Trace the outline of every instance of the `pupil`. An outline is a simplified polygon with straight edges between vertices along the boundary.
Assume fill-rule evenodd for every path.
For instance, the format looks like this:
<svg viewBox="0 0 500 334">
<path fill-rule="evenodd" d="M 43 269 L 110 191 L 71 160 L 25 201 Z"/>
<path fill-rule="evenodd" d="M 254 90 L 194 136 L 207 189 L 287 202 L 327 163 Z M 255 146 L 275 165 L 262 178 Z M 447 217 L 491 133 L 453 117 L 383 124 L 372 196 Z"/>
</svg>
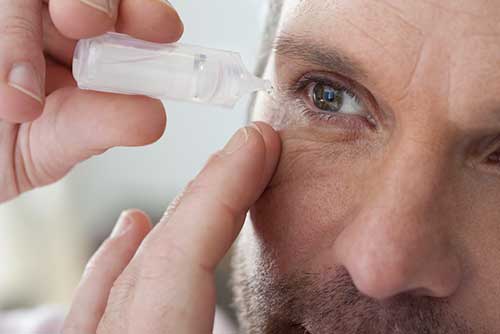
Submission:
<svg viewBox="0 0 500 334">
<path fill-rule="evenodd" d="M 334 91 L 332 90 L 324 90 L 324 100 L 328 102 L 330 102 L 334 101 L 336 95 Z"/>
<path fill-rule="evenodd" d="M 326 111 L 334 112 L 338 112 L 342 108 L 343 102 L 343 92 L 330 86 L 323 84 L 319 83 L 314 86 L 313 92 L 313 96 L 314 104 L 320 109 Z"/>
</svg>

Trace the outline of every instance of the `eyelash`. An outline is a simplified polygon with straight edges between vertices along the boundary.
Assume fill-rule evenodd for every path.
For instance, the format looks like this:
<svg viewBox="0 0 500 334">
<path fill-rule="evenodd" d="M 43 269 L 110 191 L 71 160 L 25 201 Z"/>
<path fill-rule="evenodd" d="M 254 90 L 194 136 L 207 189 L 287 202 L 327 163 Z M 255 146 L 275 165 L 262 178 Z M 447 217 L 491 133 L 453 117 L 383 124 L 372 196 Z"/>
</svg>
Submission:
<svg viewBox="0 0 500 334">
<path fill-rule="evenodd" d="M 489 155 L 487 159 L 487 163 L 490 164 L 495 165 L 499 165 L 500 167 L 500 150 L 497 150 Z"/>
<path fill-rule="evenodd" d="M 360 131 L 367 126 L 376 130 L 377 124 L 370 110 L 366 110 L 367 116 L 353 115 L 345 115 L 337 113 L 327 112 L 319 109 L 315 110 L 313 101 L 309 103 L 304 100 L 311 100 L 310 95 L 311 85 L 318 84 L 328 85 L 338 90 L 343 91 L 351 97 L 358 103 L 362 104 L 365 109 L 371 103 L 366 103 L 364 98 L 360 97 L 360 94 L 356 93 L 352 83 L 345 84 L 344 81 L 331 79 L 332 74 L 322 73 L 306 74 L 287 90 L 295 97 L 296 105 L 302 109 L 300 113 L 314 122 L 329 123 L 333 123 L 355 131 Z M 483 159 L 484 163 L 496 169 L 500 169 L 500 147 L 497 150 L 490 153 Z M 500 135 L 498 140 L 500 143 Z"/>
<path fill-rule="evenodd" d="M 500 148 L 497 147 L 500 143 L 500 137 L 499 135 L 492 146 L 492 147 L 496 147 L 496 150 L 492 151 L 493 150 L 489 150 L 489 152 L 484 159 L 485 163 L 490 166 L 494 166 L 496 168 L 500 168 Z"/>
<path fill-rule="evenodd" d="M 354 90 L 351 84 L 346 84 L 337 80 L 330 79 L 331 75 L 325 74 L 318 73 L 314 74 L 308 74 L 299 79 L 297 83 L 291 87 L 290 91 L 297 97 L 296 102 L 302 109 L 302 114 L 313 121 L 319 122 L 334 123 L 350 127 L 356 130 L 362 130 L 363 126 L 368 126 L 371 128 L 375 128 L 376 124 L 374 119 L 369 111 L 366 111 L 367 115 L 366 116 L 354 115 L 345 115 L 337 113 L 328 112 L 315 108 L 314 104 L 309 96 L 311 85 L 316 84 L 321 84 L 330 86 L 338 90 L 343 91 L 354 99 L 366 108 L 366 104 L 360 96 Z M 304 100 L 310 101 L 309 103 Z"/>
</svg>

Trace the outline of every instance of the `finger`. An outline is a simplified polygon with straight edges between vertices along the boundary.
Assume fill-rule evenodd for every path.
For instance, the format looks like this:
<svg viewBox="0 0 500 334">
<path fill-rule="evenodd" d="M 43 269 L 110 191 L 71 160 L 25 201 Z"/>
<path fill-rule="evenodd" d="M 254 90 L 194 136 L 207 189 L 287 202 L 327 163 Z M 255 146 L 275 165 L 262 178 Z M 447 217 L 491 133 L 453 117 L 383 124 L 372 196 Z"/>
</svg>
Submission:
<svg viewBox="0 0 500 334">
<path fill-rule="evenodd" d="M 49 95 L 55 91 L 62 88 L 67 87 L 73 87 L 77 85 L 73 77 L 71 72 L 68 68 L 57 63 L 47 58 L 46 91 L 46 95 Z"/>
<path fill-rule="evenodd" d="M 79 285 L 75 293 L 71 307 L 65 321 L 62 334 L 84 334 L 95 333 L 108 301 L 109 294 L 116 280 L 130 261 L 142 241 L 152 228 L 149 218 L 142 212 L 134 210 L 124 212 L 121 216 L 111 235 L 103 244 L 88 263 Z"/>
<path fill-rule="evenodd" d="M 169 332 L 176 333 L 208 333 L 212 330 L 215 300 L 214 269 L 235 239 L 243 223 L 245 213 L 261 194 L 275 169 L 279 156 L 280 144 L 278 135 L 267 125 L 259 123 L 259 131 L 254 127 L 249 127 L 238 132 L 223 151 L 213 156 L 202 171 L 187 188 L 174 211 L 164 219 L 146 239 L 133 260 L 120 279 L 128 279 L 135 282 L 132 299 L 128 299 L 127 314 L 137 315 L 128 324 L 127 331 L 135 333 L 147 332 L 153 334 Z M 119 314 L 119 308 L 124 300 L 111 295 L 106 314 L 99 328 L 113 328 L 113 314 Z"/>
<path fill-rule="evenodd" d="M 260 132 L 264 140 L 265 145 L 267 149 L 266 154 L 265 166 L 263 170 L 264 171 L 261 186 L 266 188 L 274 174 L 275 170 L 281 150 L 281 141 L 276 134 L 274 129 L 270 126 L 263 122 L 254 122 L 253 124 L 256 130 Z"/>
<path fill-rule="evenodd" d="M 166 116 L 161 102 L 146 97 L 109 94 L 85 91 L 74 88 L 65 88 L 52 93 L 47 99 L 45 110 L 42 116 L 33 123 L 21 125 L 18 134 L 18 147 L 16 159 L 19 165 L 18 183 L 21 192 L 56 181 L 63 176 L 77 163 L 115 146 L 136 146 L 149 144 L 157 140 L 163 133 L 166 123 Z"/>
<path fill-rule="evenodd" d="M 96 36 L 112 29 L 115 25 L 118 31 L 129 34 L 135 37 L 156 42 L 172 42 L 177 40 L 183 32 L 183 26 L 178 14 L 168 2 L 164 0 L 145 1 L 141 0 L 75 0 L 71 1 L 65 0 L 51 0 L 49 8 L 53 22 L 63 35 L 72 39 L 78 39 Z"/>
<path fill-rule="evenodd" d="M 51 0 L 49 3 L 49 10 L 54 24 L 63 35 L 72 39 L 77 39 L 86 38 L 99 35 L 112 29 L 116 22 L 119 4 L 119 0 Z"/>
<path fill-rule="evenodd" d="M 55 26 L 49 13 L 48 7 L 45 4 L 42 11 L 43 25 L 43 42 L 44 52 L 52 58 L 65 65 L 71 68 L 74 50 L 76 45 L 76 41 L 63 36 Z"/>
<path fill-rule="evenodd" d="M 45 71 L 42 44 L 41 17 L 40 13 L 42 4 L 39 0 L 0 0 L 0 109 L 0 118 L 12 122 L 24 122 L 34 119 L 39 116 L 42 111 L 44 99 L 44 79 Z"/>
<path fill-rule="evenodd" d="M 159 43 L 164 42 L 173 42 L 178 40 L 182 35 L 184 28 L 179 16 L 177 12 L 168 1 L 164 0 L 149 1 L 139 0 L 122 0 L 120 11 L 116 28 L 117 31 L 131 35 L 137 38 Z"/>
</svg>

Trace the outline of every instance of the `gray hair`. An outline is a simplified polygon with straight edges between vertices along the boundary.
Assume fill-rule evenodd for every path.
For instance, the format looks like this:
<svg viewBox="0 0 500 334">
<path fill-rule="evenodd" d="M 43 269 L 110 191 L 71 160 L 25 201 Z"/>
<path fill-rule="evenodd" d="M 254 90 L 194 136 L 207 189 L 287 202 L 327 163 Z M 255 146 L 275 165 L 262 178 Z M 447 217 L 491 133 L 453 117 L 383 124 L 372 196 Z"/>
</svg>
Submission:
<svg viewBox="0 0 500 334">
<path fill-rule="evenodd" d="M 273 49 L 274 41 L 278 29 L 278 25 L 281 17 L 282 9 L 284 0 L 268 0 L 268 14 L 266 19 L 266 23 L 262 38 L 260 49 L 257 58 L 257 64 L 254 71 L 257 76 L 262 77 L 264 73 L 266 66 Z M 253 94 L 247 109 L 247 124 L 253 117 L 253 113 L 257 98 L 257 94 Z"/>
<path fill-rule="evenodd" d="M 274 39 L 275 39 L 282 10 L 284 0 L 267 0 L 269 8 L 264 32 L 263 31 L 262 41 L 260 49 L 258 56 L 258 62 L 256 67 L 255 72 L 258 76 L 262 76 L 266 65 L 269 58 L 272 52 Z"/>
</svg>

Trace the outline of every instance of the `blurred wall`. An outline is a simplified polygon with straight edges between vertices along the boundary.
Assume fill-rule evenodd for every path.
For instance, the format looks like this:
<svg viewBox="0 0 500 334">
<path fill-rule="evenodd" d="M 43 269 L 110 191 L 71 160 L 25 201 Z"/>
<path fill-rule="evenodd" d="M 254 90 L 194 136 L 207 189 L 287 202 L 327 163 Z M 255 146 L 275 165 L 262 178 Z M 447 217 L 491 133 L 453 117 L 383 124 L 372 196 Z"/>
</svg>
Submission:
<svg viewBox="0 0 500 334">
<path fill-rule="evenodd" d="M 165 102 L 168 113 L 168 126 L 165 134 L 159 142 L 147 147 L 114 149 L 78 166 L 63 180 L 54 185 L 28 193 L 0 207 L 0 308 L 32 305 L 38 303 L 67 303 L 83 269 L 84 264 L 97 245 L 107 234 L 122 210 L 133 207 L 145 210 L 156 220 L 161 216 L 168 203 L 196 173 L 212 152 L 219 148 L 246 119 L 247 99 L 241 101 L 235 110 L 226 110 L 212 107 Z M 185 34 L 181 42 L 239 51 L 250 70 L 254 66 L 265 15 L 265 0 L 218 0 L 214 1 L 198 0 L 170 0 L 180 13 L 185 25 Z"/>
</svg>

